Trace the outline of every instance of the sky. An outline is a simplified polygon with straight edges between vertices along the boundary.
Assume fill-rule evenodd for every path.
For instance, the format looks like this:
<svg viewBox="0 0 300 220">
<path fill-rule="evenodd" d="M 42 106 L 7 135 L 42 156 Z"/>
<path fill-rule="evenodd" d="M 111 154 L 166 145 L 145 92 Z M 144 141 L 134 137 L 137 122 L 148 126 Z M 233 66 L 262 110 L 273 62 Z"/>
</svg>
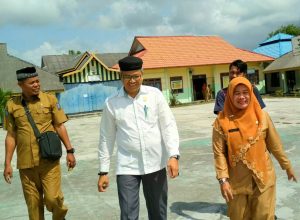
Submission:
<svg viewBox="0 0 300 220">
<path fill-rule="evenodd" d="M 45 1 L 37 0 L 0 0 L 0 43 L 6 43 L 9 54 L 25 60 L 40 67 L 42 55 L 52 55 L 67 54 L 69 50 L 78 50 L 82 52 L 88 51 L 98 53 L 107 53 L 128 52 L 135 36 L 177 36 L 192 35 L 196 36 L 211 35 L 218 35 L 236 47 L 249 50 L 253 50 L 262 42 L 268 38 L 268 34 L 283 25 L 293 24 L 300 27 L 300 0 L 294 0 L 175 0 L 52 0 Z"/>
</svg>

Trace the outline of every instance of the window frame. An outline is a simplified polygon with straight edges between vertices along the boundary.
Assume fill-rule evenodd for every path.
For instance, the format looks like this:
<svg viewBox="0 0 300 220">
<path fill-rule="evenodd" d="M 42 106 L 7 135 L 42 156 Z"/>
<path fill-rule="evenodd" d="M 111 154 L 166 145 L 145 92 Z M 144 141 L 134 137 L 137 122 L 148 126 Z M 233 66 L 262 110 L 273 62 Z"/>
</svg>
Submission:
<svg viewBox="0 0 300 220">
<path fill-rule="evenodd" d="M 159 89 L 162 91 L 162 87 L 161 78 L 145 78 L 147 79 L 143 79 L 143 83 L 141 84 L 154 87 Z M 155 85 L 155 84 L 160 86 L 159 87 L 159 88 L 156 86 Z"/>
<path fill-rule="evenodd" d="M 170 78 L 170 89 L 171 89 L 173 93 L 177 94 L 182 93 L 184 93 L 183 84 L 183 77 L 181 76 L 173 76 L 171 77 Z M 178 89 L 172 89 L 172 82 L 176 82 L 174 81 L 181 81 L 182 88 Z"/>
<path fill-rule="evenodd" d="M 247 73 L 247 77 L 248 79 L 251 83 L 251 84 L 255 85 L 259 85 L 259 71 L 256 69 L 248 69 Z"/>
</svg>

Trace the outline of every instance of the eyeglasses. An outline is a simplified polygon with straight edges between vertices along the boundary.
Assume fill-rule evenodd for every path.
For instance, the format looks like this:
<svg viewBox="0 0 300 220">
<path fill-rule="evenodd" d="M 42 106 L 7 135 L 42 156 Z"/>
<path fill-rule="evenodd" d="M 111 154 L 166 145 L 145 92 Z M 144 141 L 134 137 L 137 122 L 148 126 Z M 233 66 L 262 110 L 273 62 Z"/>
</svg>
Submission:
<svg viewBox="0 0 300 220">
<path fill-rule="evenodd" d="M 141 77 L 141 75 L 122 75 L 122 78 L 125 80 L 132 80 L 133 79 L 135 81 L 140 79 Z"/>
</svg>

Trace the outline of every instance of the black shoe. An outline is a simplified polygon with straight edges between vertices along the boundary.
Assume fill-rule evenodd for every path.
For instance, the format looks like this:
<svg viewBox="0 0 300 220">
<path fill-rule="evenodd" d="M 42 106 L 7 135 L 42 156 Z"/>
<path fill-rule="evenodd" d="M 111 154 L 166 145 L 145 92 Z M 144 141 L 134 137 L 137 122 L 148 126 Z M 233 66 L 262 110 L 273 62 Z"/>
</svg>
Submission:
<svg viewBox="0 0 300 220">
<path fill-rule="evenodd" d="M 275 214 L 274 219 L 277 220 L 277 216 Z"/>
</svg>

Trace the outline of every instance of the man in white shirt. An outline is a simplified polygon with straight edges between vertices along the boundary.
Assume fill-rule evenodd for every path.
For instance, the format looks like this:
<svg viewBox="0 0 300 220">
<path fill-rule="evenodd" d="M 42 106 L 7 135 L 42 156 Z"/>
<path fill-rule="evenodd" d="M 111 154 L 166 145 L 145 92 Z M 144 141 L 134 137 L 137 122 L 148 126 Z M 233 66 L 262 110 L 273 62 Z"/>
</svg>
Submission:
<svg viewBox="0 0 300 220">
<path fill-rule="evenodd" d="M 98 188 L 99 192 L 105 192 L 109 184 L 108 171 L 109 173 L 110 159 L 115 143 L 117 147 L 117 159 L 116 170 L 119 201 L 121 212 L 121 220 L 135 219 L 139 219 L 139 193 L 140 183 L 142 182 L 144 195 L 150 220 L 167 220 L 167 195 L 168 191 L 166 169 L 167 166 L 169 178 L 176 178 L 179 174 L 179 136 L 175 120 L 167 102 L 160 90 L 156 88 L 142 85 L 143 78 L 142 65 L 142 59 L 133 56 L 129 56 L 119 60 L 119 64 L 123 86 L 118 93 L 107 99 L 102 116 L 100 128 L 100 139 L 99 150 L 100 168 L 98 184 Z"/>
</svg>

